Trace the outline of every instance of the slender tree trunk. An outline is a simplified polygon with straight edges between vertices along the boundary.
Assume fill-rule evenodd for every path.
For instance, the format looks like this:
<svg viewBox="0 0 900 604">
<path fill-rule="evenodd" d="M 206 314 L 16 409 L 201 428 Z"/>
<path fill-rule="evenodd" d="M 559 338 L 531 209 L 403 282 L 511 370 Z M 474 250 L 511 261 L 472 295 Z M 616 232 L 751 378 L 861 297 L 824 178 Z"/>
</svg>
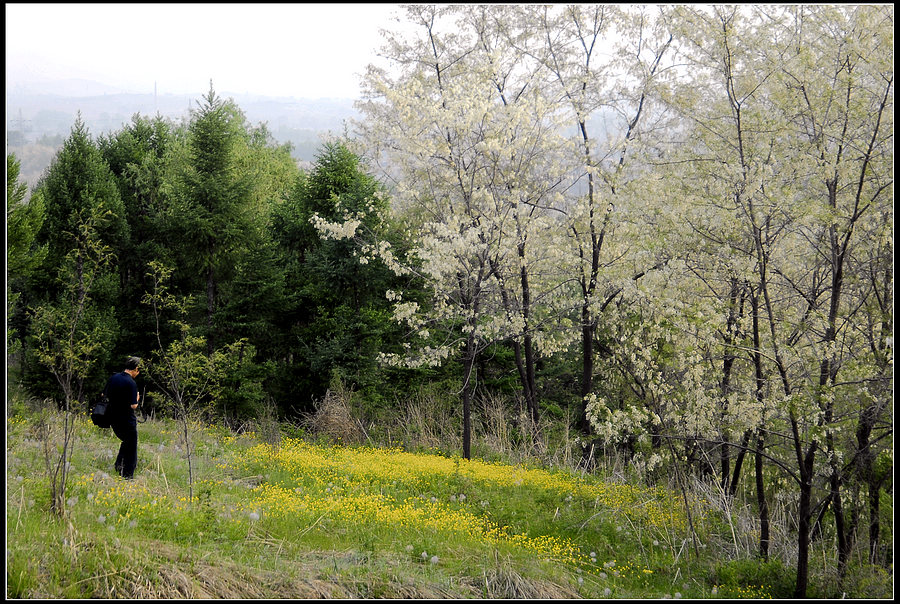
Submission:
<svg viewBox="0 0 900 604">
<path fill-rule="evenodd" d="M 740 447 L 738 449 L 728 491 L 729 498 L 734 498 L 738 487 L 742 467 L 752 435 L 752 430 L 746 430 L 743 436 Z"/>
<path fill-rule="evenodd" d="M 760 544 L 759 555 L 764 560 L 768 560 L 769 540 L 769 519 L 767 499 L 765 494 L 763 470 L 764 426 L 765 410 L 762 415 L 760 426 L 757 431 L 757 438 L 755 460 L 757 500 L 760 525 Z M 756 383 L 755 396 L 759 405 L 765 409 L 765 397 L 766 377 L 763 370 L 763 362 L 761 352 L 761 338 L 759 320 L 759 308 L 758 299 L 755 295 L 751 294 L 753 342 L 754 346 L 753 353 L 754 374 Z"/>
<path fill-rule="evenodd" d="M 757 501 L 760 525 L 759 555 L 761 559 L 768 561 L 770 538 L 770 523 L 768 507 L 764 485 L 763 468 L 764 432 L 761 428 L 757 433 L 757 445 L 755 457 L 756 483 Z"/>
<path fill-rule="evenodd" d="M 815 457 L 818 446 L 817 441 L 813 440 L 809 445 L 804 456 L 802 449 L 803 443 L 800 437 L 799 421 L 792 411 L 790 417 L 793 444 L 798 463 L 799 483 L 800 492 L 798 503 L 798 537 L 797 574 L 794 597 L 799 598 L 805 598 L 808 587 L 809 555 L 812 507 L 812 486 Z"/>
<path fill-rule="evenodd" d="M 836 340 L 837 331 L 836 326 L 839 309 L 843 279 L 843 262 L 845 249 L 840 245 L 835 227 L 831 226 L 829 235 L 831 247 L 832 277 L 828 322 L 823 343 L 825 350 L 820 366 L 819 387 L 819 404 L 824 413 L 824 423 L 826 431 L 825 444 L 831 468 L 830 482 L 832 506 L 838 543 L 838 572 L 840 581 L 844 578 L 849 550 L 849 544 L 845 530 L 845 521 L 841 497 L 842 476 L 834 456 L 834 435 L 831 427 L 834 411 L 832 398 L 825 395 L 825 391 L 835 382 L 836 370 L 832 357 L 828 349 Z M 832 210 L 836 209 L 837 199 L 837 177 L 826 181 L 828 192 L 828 203 Z"/>
<path fill-rule="evenodd" d="M 587 437 L 590 433 L 590 424 L 588 420 L 586 411 L 587 403 L 586 397 L 592 392 L 592 387 L 594 356 L 593 343 L 596 330 L 596 320 L 593 316 L 590 309 L 591 300 L 594 294 L 599 270 L 599 264 L 600 252 L 603 240 L 602 232 L 598 237 L 595 222 L 595 189 L 593 172 L 588 171 L 589 230 L 591 243 L 590 254 L 590 271 L 586 280 L 583 273 L 581 278 L 582 296 L 581 321 L 582 335 L 582 368 L 581 409 L 579 424 L 582 434 Z M 591 152 L 590 141 L 584 120 L 579 120 L 578 126 L 581 133 L 586 164 L 591 165 Z M 593 447 L 585 449 L 585 454 L 593 455 Z M 581 255 L 583 261 L 583 248 L 581 248 Z"/>
<path fill-rule="evenodd" d="M 797 568 L 797 578 L 794 595 L 797 598 L 805 598 L 808 586 L 808 567 L 810 536 L 811 498 L 811 484 L 804 478 L 800 488 L 800 493 L 798 515 L 798 545 Z"/>
<path fill-rule="evenodd" d="M 471 409 L 472 375 L 476 360 L 474 336 L 470 334 L 467 339 L 464 363 L 464 372 L 462 390 L 461 394 L 463 409 L 463 457 L 466 459 L 471 459 Z"/>
<path fill-rule="evenodd" d="M 581 433 L 586 436 L 590 434 L 590 424 L 587 417 L 586 407 L 587 403 L 587 396 L 592 392 L 592 381 L 594 361 L 593 341 L 594 337 L 594 325 L 591 321 L 590 312 L 586 301 L 582 307 L 581 315 L 582 319 L 582 369 L 581 392 L 581 407 L 578 422 L 578 426 Z"/>
<path fill-rule="evenodd" d="M 870 564 L 877 564 L 880 536 L 880 521 L 879 517 L 880 511 L 880 482 L 873 477 L 869 479 L 868 486 L 869 520 L 869 560 Z"/>
<path fill-rule="evenodd" d="M 722 406 L 721 421 L 725 424 L 728 410 L 728 397 L 731 391 L 731 378 L 733 365 L 737 357 L 733 350 L 738 318 L 743 315 L 743 290 L 737 278 L 732 278 L 731 283 L 729 312 L 726 321 L 726 327 L 724 337 L 724 349 L 721 386 Z M 723 427 L 722 434 L 722 445 L 720 449 L 720 460 L 721 486 L 724 492 L 728 492 L 730 483 L 729 479 L 730 467 L 730 450 L 729 446 L 731 435 L 727 427 Z"/>
<path fill-rule="evenodd" d="M 530 322 L 531 316 L 531 295 L 527 269 L 525 265 L 525 243 L 523 240 L 518 247 L 518 252 L 522 265 L 520 271 L 520 279 L 522 295 L 522 313 L 524 321 L 523 334 L 523 344 L 525 360 L 524 383 L 523 383 L 527 406 L 532 420 L 536 425 L 539 418 L 536 396 L 535 375 L 535 358 L 533 348 L 533 341 Z M 520 238 L 525 236 L 520 233 Z"/>
<path fill-rule="evenodd" d="M 876 563 L 880 532 L 880 521 L 879 517 L 880 503 L 880 490 L 881 482 L 875 471 L 875 457 L 872 451 L 871 434 L 879 413 L 878 404 L 873 404 L 866 407 L 860 414 L 856 430 L 857 448 L 859 452 L 857 464 L 857 473 L 867 488 L 867 495 L 869 515 L 869 538 L 868 559 L 870 564 Z"/>
</svg>

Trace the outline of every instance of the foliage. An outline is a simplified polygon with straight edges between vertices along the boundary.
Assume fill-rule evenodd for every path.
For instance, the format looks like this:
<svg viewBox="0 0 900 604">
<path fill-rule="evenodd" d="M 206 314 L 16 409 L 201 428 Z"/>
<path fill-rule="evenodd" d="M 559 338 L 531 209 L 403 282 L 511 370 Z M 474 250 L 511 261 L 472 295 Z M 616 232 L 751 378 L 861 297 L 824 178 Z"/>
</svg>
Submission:
<svg viewBox="0 0 900 604">
<path fill-rule="evenodd" d="M 118 357 L 148 354 L 151 344 L 147 339 L 153 328 L 151 318 L 141 305 L 141 299 L 148 286 L 146 279 L 146 267 L 151 260 L 165 257 L 172 246 L 166 241 L 159 217 L 166 203 L 165 183 L 176 143 L 175 127 L 159 117 L 148 119 L 137 114 L 120 131 L 99 137 L 97 144 L 115 179 L 125 210 L 125 216 L 132 237 L 116 250 L 118 260 L 116 264 L 121 284 L 121 293 L 116 309 L 121 327 L 121 334 L 115 348 Z"/>
<path fill-rule="evenodd" d="M 29 270 L 20 301 L 27 309 L 43 308 L 41 314 L 51 323 L 59 325 L 80 323 L 79 329 L 96 330 L 102 337 L 94 337 L 94 349 L 84 357 L 94 363 L 80 368 L 76 396 L 80 401 L 83 382 L 93 383 L 105 377 L 102 365 L 109 361 L 108 348 L 118 337 L 119 327 L 115 313 L 119 287 L 110 262 L 101 258 L 115 254 L 130 237 L 123 206 L 111 173 L 79 117 L 62 148 L 38 184 L 33 198 L 47 209 L 32 246 L 41 251 L 42 262 Z M 42 396 L 51 396 L 55 388 L 48 380 L 49 375 L 37 368 L 48 359 L 27 343 L 39 332 L 49 333 L 31 325 L 32 318 L 27 316 L 20 333 L 25 337 L 25 355 L 23 373 L 29 386 Z M 74 322 L 64 316 L 77 300 L 84 300 L 91 297 L 90 307 L 77 310 L 86 313 Z M 13 273 L 12 282 L 20 281 L 23 275 Z M 63 341 L 70 338 L 66 335 L 58 335 Z M 21 274 L 19 267 L 9 267 Z"/>
<path fill-rule="evenodd" d="M 71 234 L 75 247 L 66 257 L 58 275 L 64 289 L 57 303 L 48 303 L 34 309 L 32 322 L 35 357 L 56 379 L 62 391 L 64 416 L 61 436 L 57 436 L 49 420 L 44 421 L 41 429 L 45 450 L 45 459 L 50 480 L 51 510 L 59 516 L 64 516 L 69 462 L 74 444 L 75 413 L 81 410 L 77 404 L 84 400 L 84 382 L 98 359 L 104 359 L 103 348 L 113 337 L 110 318 L 97 310 L 94 299 L 96 282 L 102 277 L 104 268 L 113 260 L 109 248 L 98 240 L 97 227 L 103 209 L 102 205 L 94 209 L 94 213 L 75 226 L 77 231 Z"/>
<path fill-rule="evenodd" d="M 252 358 L 254 351 L 245 341 L 240 340 L 217 349 L 210 356 L 206 351 L 206 338 L 195 334 L 187 319 L 190 307 L 190 299 L 180 299 L 169 291 L 169 281 L 174 270 L 157 262 L 151 262 L 149 277 L 153 288 L 144 297 L 143 302 L 151 308 L 157 326 L 155 334 L 158 348 L 154 351 L 148 373 L 173 409 L 182 429 L 188 468 L 189 502 L 194 499 L 193 446 L 191 435 L 191 423 L 209 414 L 215 403 L 226 408 L 229 403 L 242 402 L 248 398 L 255 399 L 258 404 L 262 398 L 254 381 L 240 379 L 248 377 L 244 357 Z M 164 343 L 162 326 L 167 316 L 178 333 L 171 342 Z"/>
<path fill-rule="evenodd" d="M 718 586 L 718 595 L 723 598 L 744 598 L 751 597 L 790 598 L 793 592 L 794 574 L 779 561 L 762 562 L 754 560 L 743 560 L 726 563 L 717 567 L 715 573 L 715 581 Z"/>
<path fill-rule="evenodd" d="M 389 223 L 387 200 L 380 185 L 366 172 L 359 158 L 343 142 L 325 143 L 311 172 L 298 180 L 292 193 L 273 210 L 272 230 L 285 270 L 286 305 L 282 317 L 275 320 L 281 330 L 296 339 L 301 345 L 284 343 L 295 359 L 286 369 L 292 377 L 292 390 L 307 393 L 309 400 L 297 401 L 300 409 L 308 409 L 313 399 L 322 398 L 335 371 L 352 387 L 377 399 L 383 376 L 376 362 L 380 352 L 396 345 L 400 330 L 391 327 L 388 301 L 384 292 L 399 286 L 400 281 L 370 249 L 387 252 L 398 239 L 397 227 Z"/>
<path fill-rule="evenodd" d="M 14 154 L 7 154 L 7 197 L 6 205 L 7 267 L 7 355 L 15 353 L 20 347 L 16 330 L 12 324 L 13 315 L 22 312 L 17 303 L 31 273 L 42 264 L 47 252 L 46 245 L 37 244 L 36 239 L 46 215 L 46 209 L 42 194 L 33 195 L 26 203 L 27 186 L 19 181 L 20 164 Z"/>
</svg>

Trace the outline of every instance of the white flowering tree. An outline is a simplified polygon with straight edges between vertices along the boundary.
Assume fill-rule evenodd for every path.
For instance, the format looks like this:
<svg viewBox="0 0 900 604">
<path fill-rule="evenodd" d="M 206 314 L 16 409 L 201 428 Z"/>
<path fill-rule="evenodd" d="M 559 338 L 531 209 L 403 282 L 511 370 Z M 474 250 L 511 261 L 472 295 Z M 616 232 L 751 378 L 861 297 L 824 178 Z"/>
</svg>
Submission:
<svg viewBox="0 0 900 604">
<path fill-rule="evenodd" d="M 653 131 L 665 114 L 659 112 L 653 93 L 671 70 L 666 60 L 671 40 L 663 13 L 646 7 L 622 8 L 610 5 L 583 5 L 561 6 L 524 5 L 517 8 L 519 19 L 514 20 L 510 42 L 539 65 L 544 83 L 558 101 L 559 109 L 566 117 L 570 144 L 567 159 L 575 186 L 569 189 L 564 216 L 557 226 L 567 240 L 559 245 L 567 251 L 565 274 L 574 276 L 570 305 L 577 310 L 576 335 L 581 341 L 582 367 L 581 389 L 582 409 L 579 425 L 586 436 L 590 431 L 584 407 L 592 390 L 601 314 L 635 276 L 658 264 L 660 259 L 640 258 L 637 271 L 625 257 L 634 258 L 634 250 L 622 239 L 622 231 L 640 225 L 628 222 L 628 209 L 635 201 L 623 195 L 623 188 L 638 176 L 634 161 L 651 143 Z"/>
<path fill-rule="evenodd" d="M 886 377 L 871 358 L 890 350 L 871 335 L 872 316 L 859 311 L 886 290 L 870 277 L 884 274 L 885 217 L 892 215 L 892 81 L 890 39 L 891 12 L 871 7 L 740 8 L 684 8 L 678 17 L 679 43 L 689 67 L 671 103 L 683 112 L 692 135 L 681 144 L 682 188 L 692 203 L 684 206 L 684 217 L 698 242 L 694 248 L 708 253 L 695 259 L 693 270 L 723 304 L 721 345 L 745 359 L 744 390 L 722 381 L 723 429 L 729 415 L 753 420 L 736 431 L 745 435 L 741 442 L 724 444 L 754 451 L 756 462 L 761 554 L 768 552 L 767 514 L 762 469 L 764 460 L 778 465 L 798 486 L 797 596 L 806 595 L 809 542 L 815 519 L 830 506 L 836 522 L 838 568 L 842 572 L 852 546 L 853 530 L 844 524 L 841 489 L 856 461 L 846 460 L 872 448 L 871 416 L 879 413 L 877 388 Z M 813 500 L 817 488 L 827 493 L 818 503 Z M 823 452 L 827 462 L 817 467 L 816 457 Z"/>
<path fill-rule="evenodd" d="M 559 300 L 552 238 L 567 176 L 558 107 L 549 100 L 531 60 L 508 45 L 502 27 L 514 13 L 507 7 L 413 7 L 408 8 L 407 19 L 417 26 L 416 37 L 407 41 L 396 35 L 389 38 L 385 53 L 393 59 L 396 75 L 370 67 L 366 81 L 370 98 L 360 106 L 366 118 L 360 127 L 372 155 L 396 177 L 392 193 L 400 208 L 415 219 L 419 235 L 413 252 L 419 271 L 435 294 L 433 307 L 423 308 L 395 293 L 396 319 L 410 326 L 409 354 L 387 356 L 386 361 L 411 365 L 436 364 L 458 354 L 463 366 L 462 391 L 464 456 L 469 457 L 471 409 L 477 354 L 493 343 L 508 341 L 514 348 L 525 402 L 533 420 L 538 417 L 534 370 L 537 355 L 558 350 Z"/>
</svg>

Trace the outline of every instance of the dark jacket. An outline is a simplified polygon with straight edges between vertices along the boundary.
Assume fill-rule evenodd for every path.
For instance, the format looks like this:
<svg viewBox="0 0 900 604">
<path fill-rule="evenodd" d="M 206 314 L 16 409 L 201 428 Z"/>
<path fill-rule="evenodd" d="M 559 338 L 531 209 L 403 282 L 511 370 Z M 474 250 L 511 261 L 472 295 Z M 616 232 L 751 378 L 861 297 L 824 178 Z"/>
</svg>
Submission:
<svg viewBox="0 0 900 604">
<path fill-rule="evenodd" d="M 127 373 L 123 372 L 112 375 L 107 383 L 105 391 L 110 404 L 110 409 L 111 415 L 110 419 L 112 423 L 130 423 L 136 421 L 136 417 L 131 405 L 138 403 L 138 394 L 137 386 L 133 378 Z"/>
</svg>

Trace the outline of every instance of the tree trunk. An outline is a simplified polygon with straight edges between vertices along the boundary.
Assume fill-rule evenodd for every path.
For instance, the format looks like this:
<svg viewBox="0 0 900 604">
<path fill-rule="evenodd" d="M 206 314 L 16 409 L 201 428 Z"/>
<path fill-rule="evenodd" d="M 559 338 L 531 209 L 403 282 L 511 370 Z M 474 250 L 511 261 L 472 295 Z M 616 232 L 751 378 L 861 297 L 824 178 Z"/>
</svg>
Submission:
<svg viewBox="0 0 900 604">
<path fill-rule="evenodd" d="M 880 535 L 880 522 L 879 518 L 880 506 L 880 482 L 873 477 L 869 479 L 868 490 L 869 514 L 869 560 L 870 564 L 878 564 L 878 555 Z"/>
<path fill-rule="evenodd" d="M 594 326 L 590 320 L 590 312 L 587 304 L 585 302 L 582 307 L 582 369 L 581 392 L 581 405 L 578 426 L 582 435 L 587 436 L 590 434 L 590 423 L 588 419 L 586 410 L 587 402 L 586 398 L 592 392 L 592 382 L 594 358 L 593 346 L 594 330 Z"/>
<path fill-rule="evenodd" d="M 581 317 L 582 337 L 582 367 L 581 412 L 579 420 L 579 426 L 583 436 L 588 436 L 591 430 L 586 411 L 587 402 L 586 397 L 592 392 L 592 385 L 594 356 L 593 341 L 596 329 L 596 322 L 592 316 L 590 305 L 596 287 L 597 277 L 599 273 L 599 259 L 604 235 L 597 236 L 596 230 L 594 209 L 595 203 L 595 190 L 593 173 L 588 170 L 587 177 L 588 185 L 589 225 L 591 244 L 591 262 L 590 273 L 586 280 L 583 273 L 581 277 L 582 299 Z M 578 119 L 578 126 L 581 133 L 586 165 L 591 165 L 591 156 L 590 139 L 587 132 L 586 123 L 583 119 Z M 580 253 L 583 261 L 583 248 L 579 245 Z M 593 454 L 592 446 L 589 454 Z"/>
<path fill-rule="evenodd" d="M 803 478 L 800 487 L 798 530 L 797 576 L 794 597 L 799 598 L 805 598 L 808 586 L 808 567 L 810 536 L 811 498 L 811 484 Z"/>
<path fill-rule="evenodd" d="M 526 399 L 531 419 L 536 427 L 539 419 L 539 413 L 536 390 L 535 375 L 535 361 L 533 349 L 533 342 L 530 334 L 526 334 L 524 343 L 525 361 L 525 374 L 527 385 L 527 390 L 528 398 Z"/>
<path fill-rule="evenodd" d="M 525 359 L 525 370 L 524 374 L 526 402 L 532 421 L 537 425 L 539 413 L 537 405 L 535 381 L 535 361 L 531 331 L 531 292 L 525 258 L 526 237 L 517 217 L 517 228 L 520 240 L 517 250 L 521 264 L 520 273 L 520 281 L 522 296 L 522 314 L 524 322 L 523 329 L 523 343 Z"/>
<path fill-rule="evenodd" d="M 464 372 L 462 390 L 461 394 L 463 409 L 463 456 L 466 460 L 471 458 L 471 379 L 476 359 L 474 336 L 470 334 L 467 340 L 464 363 Z"/>
<path fill-rule="evenodd" d="M 739 317 L 743 315 L 743 289 L 736 278 L 732 278 L 731 283 L 729 312 L 726 321 L 726 328 L 724 336 L 724 351 L 722 369 L 722 377 L 720 391 L 722 398 L 722 408 L 721 421 L 725 423 L 728 410 L 728 397 L 731 391 L 731 377 L 733 365 L 737 357 L 732 350 Z M 729 445 L 731 436 L 730 431 L 724 426 L 722 432 L 722 445 L 720 449 L 721 488 L 726 492 L 730 492 L 730 449 Z"/>
<path fill-rule="evenodd" d="M 763 468 L 764 432 L 761 428 L 757 433 L 757 445 L 755 459 L 756 481 L 757 501 L 760 525 L 759 555 L 762 560 L 768 561 L 770 538 L 769 526 L 770 522 L 767 500 L 764 487 Z"/>
<path fill-rule="evenodd" d="M 764 423 L 765 411 L 757 434 L 755 462 L 757 499 L 760 524 L 760 546 L 759 555 L 764 560 L 768 560 L 769 538 L 769 521 L 768 506 L 765 494 L 763 471 L 763 461 L 764 431 L 762 427 Z M 758 298 L 751 294 L 753 341 L 754 347 L 753 356 L 755 383 L 755 396 L 758 403 L 765 409 L 765 400 L 766 376 L 763 370 L 763 362 L 761 352 L 761 341 L 759 319 L 759 309 Z"/>
<path fill-rule="evenodd" d="M 798 531 L 797 542 L 798 546 L 797 563 L 797 576 L 794 597 L 799 598 L 805 598 L 808 586 L 809 555 L 811 520 L 812 511 L 811 507 L 813 472 L 817 447 L 817 441 L 811 442 L 805 456 L 802 453 L 802 442 L 797 418 L 792 413 L 790 418 L 794 449 L 797 456 L 798 465 L 800 494 L 798 504 Z"/>
<path fill-rule="evenodd" d="M 869 538 L 868 559 L 870 564 L 876 563 L 880 532 L 879 512 L 880 508 L 880 489 L 881 481 L 875 471 L 875 457 L 872 451 L 871 434 L 879 414 L 879 406 L 874 403 L 865 408 L 860 414 L 856 430 L 857 448 L 859 452 L 857 463 L 857 474 L 867 487 L 867 494 L 869 514 Z"/>
<path fill-rule="evenodd" d="M 842 503 L 841 488 L 841 482 L 840 471 L 832 460 L 831 467 L 831 475 L 829 480 L 831 489 L 832 509 L 835 521 L 835 527 L 838 543 L 838 572 L 839 580 L 843 579 L 845 575 L 847 562 L 849 558 L 851 541 L 847 533 L 846 524 Z M 833 447 L 829 446 L 830 452 L 833 453 Z"/>
<path fill-rule="evenodd" d="M 736 456 L 733 472 L 730 481 L 728 492 L 728 498 L 735 498 L 743 463 L 752 434 L 752 431 L 746 430 L 744 434 Z"/>
</svg>

